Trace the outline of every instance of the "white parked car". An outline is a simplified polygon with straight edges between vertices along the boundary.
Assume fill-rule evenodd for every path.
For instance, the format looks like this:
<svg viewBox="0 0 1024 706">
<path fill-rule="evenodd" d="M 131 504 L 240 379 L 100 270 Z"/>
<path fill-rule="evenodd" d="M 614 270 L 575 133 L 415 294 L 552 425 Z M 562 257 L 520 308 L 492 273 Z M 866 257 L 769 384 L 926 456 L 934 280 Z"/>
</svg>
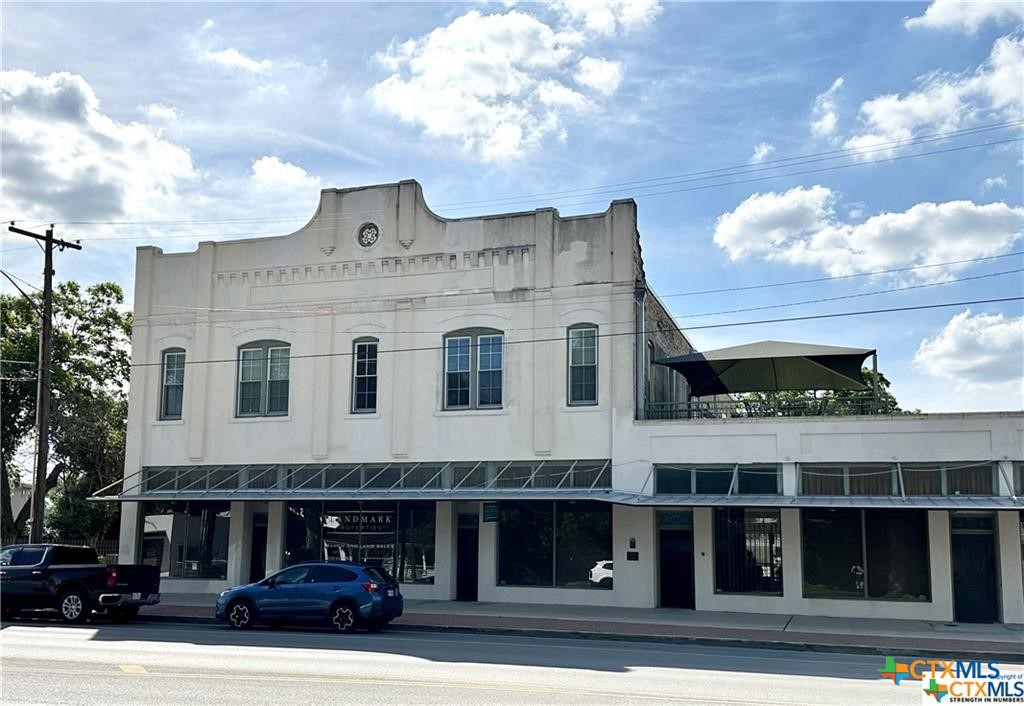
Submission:
<svg viewBox="0 0 1024 706">
<path fill-rule="evenodd" d="M 589 579 L 590 583 L 600 586 L 610 586 L 613 579 L 613 560 L 597 561 L 594 566 L 589 571 Z"/>
</svg>

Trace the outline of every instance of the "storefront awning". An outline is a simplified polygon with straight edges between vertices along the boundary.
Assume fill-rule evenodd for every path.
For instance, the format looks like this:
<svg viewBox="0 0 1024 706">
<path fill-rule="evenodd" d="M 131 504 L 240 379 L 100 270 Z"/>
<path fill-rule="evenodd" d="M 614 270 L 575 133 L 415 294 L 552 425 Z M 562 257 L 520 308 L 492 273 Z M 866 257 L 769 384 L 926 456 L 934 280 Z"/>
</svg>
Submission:
<svg viewBox="0 0 1024 706">
<path fill-rule="evenodd" d="M 862 363 L 875 350 L 775 341 L 753 343 L 680 356 L 654 361 L 680 373 L 688 380 L 692 397 L 737 393 L 792 390 L 869 390 L 861 376 Z"/>
</svg>

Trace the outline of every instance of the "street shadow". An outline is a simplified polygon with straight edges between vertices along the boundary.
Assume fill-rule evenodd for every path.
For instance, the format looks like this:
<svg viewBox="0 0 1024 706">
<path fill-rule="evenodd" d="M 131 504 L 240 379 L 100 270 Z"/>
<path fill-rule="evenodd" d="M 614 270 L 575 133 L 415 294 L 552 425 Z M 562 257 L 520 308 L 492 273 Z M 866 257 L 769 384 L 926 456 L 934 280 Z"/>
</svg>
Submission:
<svg viewBox="0 0 1024 706">
<path fill-rule="evenodd" d="M 878 669 L 884 664 L 883 656 L 791 649 L 773 649 L 711 644 L 594 639 L 517 635 L 394 626 L 379 633 L 338 634 L 317 627 L 257 628 L 239 632 L 222 625 L 151 622 L 140 621 L 132 624 L 113 624 L 100 616 L 81 626 L 67 626 L 55 618 L 36 616 L 0 623 L 0 630 L 14 625 L 40 629 L 58 627 L 93 631 L 92 641 L 147 641 L 207 646 L 287 648 L 401 655 L 436 662 L 512 666 L 526 666 L 624 673 L 640 667 L 852 679 L 873 681 L 881 679 Z"/>
</svg>

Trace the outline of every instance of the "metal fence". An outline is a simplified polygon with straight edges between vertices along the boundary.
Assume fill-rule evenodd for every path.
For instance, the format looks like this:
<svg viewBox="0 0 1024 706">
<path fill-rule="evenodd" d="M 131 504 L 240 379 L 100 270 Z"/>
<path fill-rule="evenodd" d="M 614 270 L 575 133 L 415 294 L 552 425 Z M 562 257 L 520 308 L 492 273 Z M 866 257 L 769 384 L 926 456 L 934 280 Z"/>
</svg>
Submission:
<svg viewBox="0 0 1024 706">
<path fill-rule="evenodd" d="M 646 418 L 654 420 L 709 419 L 790 417 L 813 416 L 839 416 L 872 415 L 877 414 L 875 403 L 873 399 L 846 399 L 842 400 L 823 398 L 818 399 L 768 403 L 754 400 L 715 400 L 703 401 L 697 400 L 673 403 L 650 403 L 646 405 Z"/>
</svg>

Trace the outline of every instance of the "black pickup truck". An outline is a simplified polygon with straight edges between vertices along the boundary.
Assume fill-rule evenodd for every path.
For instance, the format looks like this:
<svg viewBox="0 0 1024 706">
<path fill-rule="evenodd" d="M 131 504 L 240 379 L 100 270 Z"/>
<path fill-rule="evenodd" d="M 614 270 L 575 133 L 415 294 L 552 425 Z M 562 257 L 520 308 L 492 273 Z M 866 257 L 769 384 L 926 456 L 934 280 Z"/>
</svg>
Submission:
<svg viewBox="0 0 1024 706">
<path fill-rule="evenodd" d="M 22 544 L 0 548 L 0 610 L 5 618 L 20 610 L 57 609 L 62 620 L 69 623 L 82 623 L 94 611 L 108 613 L 115 621 L 126 622 L 135 617 L 141 605 L 151 605 L 159 602 L 159 567 L 136 565 L 106 565 L 100 562 L 94 549 L 88 547 L 48 544 Z"/>
</svg>

